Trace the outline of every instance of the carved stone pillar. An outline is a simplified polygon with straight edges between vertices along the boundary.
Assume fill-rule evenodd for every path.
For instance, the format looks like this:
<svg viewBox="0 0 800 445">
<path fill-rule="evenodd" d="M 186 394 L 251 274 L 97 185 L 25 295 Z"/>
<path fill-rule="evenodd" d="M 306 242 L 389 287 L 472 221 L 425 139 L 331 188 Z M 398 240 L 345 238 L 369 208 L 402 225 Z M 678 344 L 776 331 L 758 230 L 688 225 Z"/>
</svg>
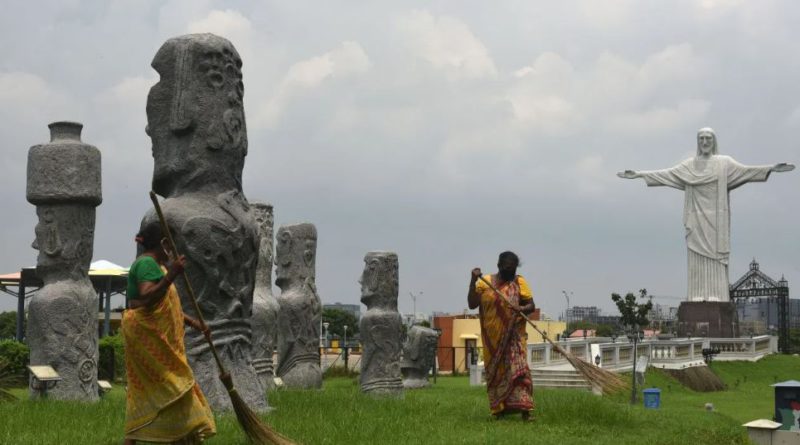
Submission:
<svg viewBox="0 0 800 445">
<path fill-rule="evenodd" d="M 186 271 L 197 297 L 199 306 L 212 332 L 212 340 L 238 391 L 252 409 L 259 411 L 268 410 L 265 391 L 252 364 L 251 325 L 254 284 L 259 248 L 258 228 L 252 209 L 242 191 L 242 171 L 248 148 L 243 102 L 242 61 L 232 44 L 226 39 L 210 34 L 192 34 L 169 39 L 158 51 L 151 64 L 161 78 L 150 90 L 147 102 L 147 132 L 151 139 L 154 161 L 153 190 L 165 198 L 161 205 L 179 251 L 187 257 Z M 200 332 L 188 329 L 185 338 L 186 352 L 197 381 L 214 410 L 231 409 L 229 395 L 218 377 L 218 370 L 208 345 Z M 195 316 L 185 284 L 181 278 L 176 283 L 184 311 Z M 144 218 L 143 226 L 156 219 L 151 210 Z"/>
<path fill-rule="evenodd" d="M 278 299 L 279 306 L 278 327 L 278 361 L 277 376 L 281 378 L 286 386 L 293 388 L 322 388 L 322 374 L 319 363 L 320 359 L 319 350 L 320 326 L 322 308 L 315 284 L 315 265 L 317 233 L 313 224 L 303 223 L 279 227 L 276 238 L 276 284 L 282 291 Z"/>
<path fill-rule="evenodd" d="M 101 152 L 93 146 L 82 143 L 80 137 L 82 124 L 73 122 L 50 123 L 51 143 L 33 146 L 29 151 L 27 171 L 27 200 L 36 206 L 39 220 L 35 230 L 36 236 L 33 247 L 38 250 L 37 273 L 45 284 L 32 298 L 29 306 L 27 330 L 27 343 L 30 349 L 30 365 L 51 365 L 62 378 L 48 393 L 49 397 L 65 400 L 97 401 L 99 396 L 97 381 L 98 343 L 98 297 L 88 277 L 88 271 L 92 257 L 96 207 L 101 203 Z M 32 388 L 31 395 L 35 396 L 39 392 Z"/>
<path fill-rule="evenodd" d="M 403 385 L 400 368 L 400 359 L 402 336 L 402 318 L 397 309 L 398 289 L 398 259 L 396 254 L 391 252 L 368 252 L 365 257 L 365 266 L 361 280 L 362 296 L 361 300 L 368 308 L 360 322 L 360 332 L 363 349 L 360 378 L 361 390 L 366 393 L 381 395 L 402 395 Z"/>
<path fill-rule="evenodd" d="M 273 244 L 273 209 L 271 205 L 260 203 L 252 203 L 261 238 L 253 301 L 253 314 L 251 320 L 253 332 L 253 365 L 264 386 L 268 390 L 274 388 L 274 371 L 273 354 L 277 345 L 277 323 L 279 308 L 278 302 L 272 291 Z"/>
</svg>

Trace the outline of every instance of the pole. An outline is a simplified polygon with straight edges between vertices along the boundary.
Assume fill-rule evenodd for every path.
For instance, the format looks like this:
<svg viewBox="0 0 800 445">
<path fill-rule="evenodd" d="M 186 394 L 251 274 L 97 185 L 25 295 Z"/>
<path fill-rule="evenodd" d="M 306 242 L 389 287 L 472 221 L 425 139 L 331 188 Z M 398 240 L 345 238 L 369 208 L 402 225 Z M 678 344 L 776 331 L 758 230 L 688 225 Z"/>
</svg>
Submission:
<svg viewBox="0 0 800 445">
<path fill-rule="evenodd" d="M 110 302 L 111 294 L 111 278 L 109 277 L 107 281 L 107 286 L 105 291 L 104 326 L 103 332 L 103 336 L 107 336 L 110 335 L 110 308 L 111 300 Z"/>
<path fill-rule="evenodd" d="M 634 405 L 636 404 L 636 368 L 637 352 L 637 348 L 638 332 L 634 331 L 632 341 L 633 339 L 633 356 L 632 383 L 631 404 Z"/>
<path fill-rule="evenodd" d="M 23 327 L 24 323 L 24 308 L 25 294 L 26 292 L 24 283 L 21 276 L 20 281 L 18 288 L 18 302 L 16 318 L 16 338 L 18 342 L 22 342 L 24 338 L 24 331 Z"/>
</svg>

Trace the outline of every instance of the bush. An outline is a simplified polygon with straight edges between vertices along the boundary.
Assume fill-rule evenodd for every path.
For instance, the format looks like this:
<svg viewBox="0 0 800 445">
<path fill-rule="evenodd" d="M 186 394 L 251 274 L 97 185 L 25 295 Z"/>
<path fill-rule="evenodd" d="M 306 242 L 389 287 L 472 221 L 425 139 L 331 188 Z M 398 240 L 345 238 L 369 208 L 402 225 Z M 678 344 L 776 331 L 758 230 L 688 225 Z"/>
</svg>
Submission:
<svg viewBox="0 0 800 445">
<path fill-rule="evenodd" d="M 98 375 L 99 379 L 112 381 L 125 379 L 125 360 L 123 339 L 121 333 L 116 333 L 118 334 L 102 337 L 99 342 L 99 352 Z"/>
<path fill-rule="evenodd" d="M 27 372 L 26 366 L 29 364 L 29 348 L 23 343 L 13 340 L 0 340 L 0 361 L 6 363 L 5 371 L 12 375 L 25 376 Z"/>
</svg>

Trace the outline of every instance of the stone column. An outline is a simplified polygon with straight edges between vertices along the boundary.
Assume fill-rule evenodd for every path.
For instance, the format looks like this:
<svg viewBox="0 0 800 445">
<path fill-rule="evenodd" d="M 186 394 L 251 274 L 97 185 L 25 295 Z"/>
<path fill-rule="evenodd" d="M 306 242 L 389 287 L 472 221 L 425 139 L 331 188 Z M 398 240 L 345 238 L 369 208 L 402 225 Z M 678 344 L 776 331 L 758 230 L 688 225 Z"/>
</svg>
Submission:
<svg viewBox="0 0 800 445">
<path fill-rule="evenodd" d="M 278 365 L 276 373 L 283 381 L 284 385 L 291 388 L 322 388 L 322 373 L 320 367 L 319 343 L 322 306 L 315 286 L 315 264 L 317 233 L 313 224 L 302 223 L 279 227 L 276 238 L 276 284 L 282 291 L 278 299 L 279 308 L 278 323 Z"/>
<path fill-rule="evenodd" d="M 436 352 L 438 341 L 440 335 L 438 331 L 428 328 L 420 326 L 412 326 L 408 332 L 407 339 L 403 347 L 401 366 L 404 388 L 422 388 L 430 386 L 428 379 L 428 375 L 434 364 L 434 356 Z"/>
<path fill-rule="evenodd" d="M 398 289 L 398 259 L 396 254 L 391 252 L 368 252 L 364 258 L 365 266 L 361 280 L 362 301 L 368 308 L 360 322 L 360 332 L 363 349 L 361 364 L 360 384 L 362 392 L 378 395 L 402 395 L 403 385 L 400 367 L 400 359 L 402 335 L 402 318 L 397 309 Z"/>
<path fill-rule="evenodd" d="M 101 203 L 101 154 L 96 147 L 82 143 L 80 137 L 82 124 L 74 122 L 56 122 L 49 125 L 51 133 L 51 143 L 31 147 L 28 157 L 27 176 L 27 200 L 35 205 L 39 221 L 35 230 L 36 238 L 32 246 L 38 250 L 37 273 L 45 285 L 32 297 L 29 307 L 27 334 L 31 365 L 51 365 L 63 379 L 47 392 L 49 397 L 65 400 L 96 401 L 99 397 L 97 381 L 98 343 L 98 297 L 88 277 L 88 271 L 92 257 L 96 207 Z M 35 397 L 39 392 L 33 389 L 30 394 Z"/>
<path fill-rule="evenodd" d="M 259 228 L 260 238 L 259 258 L 256 274 L 252 316 L 251 321 L 253 332 L 253 365 L 263 385 L 268 390 L 274 388 L 274 373 L 273 354 L 277 344 L 277 323 L 279 308 L 278 302 L 272 291 L 273 244 L 273 208 L 270 204 L 253 203 L 255 218 Z"/>
<path fill-rule="evenodd" d="M 200 309 L 212 333 L 212 341 L 241 396 L 252 409 L 263 412 L 268 409 L 265 391 L 252 364 L 251 329 L 254 284 L 259 250 L 258 228 L 253 212 L 242 190 L 242 172 L 248 148 L 243 102 L 242 61 L 233 45 L 226 39 L 210 34 L 191 34 L 170 39 L 161 46 L 151 64 L 161 79 L 150 90 L 147 102 L 147 134 L 151 137 L 154 161 L 153 190 L 165 198 L 161 205 L 179 251 L 187 257 L 186 272 L 196 295 Z M 197 381 L 215 411 L 231 409 L 230 398 L 218 376 L 219 371 L 203 334 L 187 328 L 185 338 L 186 352 Z M 190 315 L 196 315 L 183 279 L 177 279 L 176 284 L 184 311 Z M 156 219 L 152 209 L 142 221 L 143 227 Z"/>
</svg>

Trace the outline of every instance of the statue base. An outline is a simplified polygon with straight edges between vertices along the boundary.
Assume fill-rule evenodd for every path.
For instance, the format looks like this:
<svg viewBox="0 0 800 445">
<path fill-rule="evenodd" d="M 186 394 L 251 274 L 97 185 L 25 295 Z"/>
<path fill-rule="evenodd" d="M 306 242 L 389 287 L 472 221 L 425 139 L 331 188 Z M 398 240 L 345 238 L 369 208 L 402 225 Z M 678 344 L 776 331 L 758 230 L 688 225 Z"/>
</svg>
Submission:
<svg viewBox="0 0 800 445">
<path fill-rule="evenodd" d="M 738 315 L 733 302 L 716 302 L 700 301 L 692 302 L 686 301 L 681 303 L 678 309 L 678 337 L 690 337 L 735 338 L 739 336 Z"/>
</svg>

